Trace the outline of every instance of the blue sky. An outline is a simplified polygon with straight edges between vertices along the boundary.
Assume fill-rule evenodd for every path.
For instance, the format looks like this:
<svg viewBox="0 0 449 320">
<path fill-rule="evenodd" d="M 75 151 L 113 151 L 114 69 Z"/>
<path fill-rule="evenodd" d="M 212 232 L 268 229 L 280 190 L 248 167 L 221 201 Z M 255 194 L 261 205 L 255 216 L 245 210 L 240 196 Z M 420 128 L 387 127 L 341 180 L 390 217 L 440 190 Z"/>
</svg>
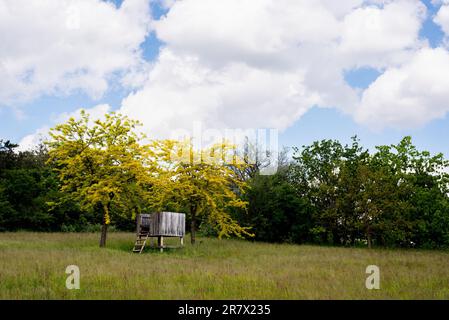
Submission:
<svg viewBox="0 0 449 320">
<path fill-rule="evenodd" d="M 425 123 L 408 128 L 396 128 L 392 126 L 388 126 L 379 130 L 374 130 L 368 126 L 355 120 L 352 114 L 330 105 L 326 107 L 313 107 L 309 109 L 298 119 L 291 124 L 281 128 L 280 144 L 288 146 L 301 146 L 316 140 L 332 138 L 345 142 L 349 142 L 351 136 L 358 135 L 364 145 L 372 149 L 375 145 L 397 143 L 404 135 L 411 135 L 416 145 L 421 148 L 434 152 L 442 152 L 449 156 L 449 145 L 446 141 L 449 131 L 449 119 L 445 116 L 430 120 Z M 28 101 L 16 101 L 0 106 L 0 115 L 1 119 L 0 134 L 0 139 L 8 139 L 17 142 L 41 128 L 52 125 L 61 113 L 69 113 L 81 108 L 91 108 L 96 105 L 107 104 L 114 110 L 120 109 L 122 105 L 122 100 L 140 89 L 127 87 L 116 83 L 110 84 L 100 97 L 93 97 L 81 89 L 71 90 L 69 95 L 60 92 L 40 94 Z M 366 89 L 384 73 L 385 69 L 366 66 L 361 68 L 355 68 L 344 72 L 344 78 L 347 84 L 359 92 Z M 441 6 L 432 4 L 429 0 L 424 1 L 429 13 L 419 32 L 420 39 L 427 39 L 432 48 L 443 46 L 444 34 L 440 26 L 433 22 L 433 18 L 438 12 Z M 145 36 L 145 41 L 139 44 L 143 59 L 150 64 L 156 63 L 160 50 L 166 46 L 163 41 L 158 39 L 155 32 L 151 31 Z M 163 9 L 157 2 L 151 5 L 153 19 L 159 20 L 169 9 Z M 117 0 L 116 5 L 120 8 L 121 1 Z"/>
</svg>

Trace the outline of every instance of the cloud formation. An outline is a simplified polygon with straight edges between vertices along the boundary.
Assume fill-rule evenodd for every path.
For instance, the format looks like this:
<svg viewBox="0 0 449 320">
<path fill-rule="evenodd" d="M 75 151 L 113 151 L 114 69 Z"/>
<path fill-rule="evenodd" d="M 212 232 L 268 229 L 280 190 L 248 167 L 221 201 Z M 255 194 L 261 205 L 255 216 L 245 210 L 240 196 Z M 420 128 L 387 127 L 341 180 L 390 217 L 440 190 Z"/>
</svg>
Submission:
<svg viewBox="0 0 449 320">
<path fill-rule="evenodd" d="M 69 113 L 62 113 L 55 117 L 53 117 L 48 125 L 40 128 L 33 133 L 26 136 L 22 138 L 19 144 L 18 150 L 21 151 L 30 150 L 41 143 L 49 139 L 49 132 L 52 126 L 68 121 L 71 118 L 80 119 L 82 110 L 86 110 L 83 108 L 81 108 Z M 106 104 L 101 104 L 94 107 L 89 108 L 88 112 L 90 116 L 90 119 L 103 119 L 105 114 L 111 111 L 111 107 Z"/>
<path fill-rule="evenodd" d="M 264 0 L 256 1 L 246 0 L 210 1 L 184 0 L 174 2 L 166 16 L 153 24 L 157 35 L 165 46 L 149 75 L 148 80 L 141 89 L 124 100 L 121 111 L 131 116 L 138 115 L 148 127 L 149 132 L 154 131 L 165 133 L 174 129 L 192 126 L 192 122 L 201 121 L 210 127 L 274 127 L 282 130 L 290 126 L 312 107 L 336 107 L 346 113 L 353 115 L 359 122 L 368 124 L 366 108 L 382 101 L 361 102 L 359 91 L 349 86 L 344 79 L 344 72 L 364 67 L 373 68 L 386 73 L 413 59 L 426 44 L 418 35 L 426 15 L 426 7 L 419 1 L 400 0 L 392 1 L 363 1 L 351 0 L 335 2 L 324 0 Z M 394 121 L 382 125 L 396 125 Z"/>
<path fill-rule="evenodd" d="M 87 25 L 86 32 L 67 30 L 55 27 L 67 22 L 61 10 L 78 1 L 64 0 L 47 5 L 56 18 L 38 22 L 31 28 L 42 30 L 45 46 L 33 45 L 39 53 L 35 58 L 27 47 L 11 46 L 20 54 L 9 53 L 8 68 L 0 63 L 0 75 L 5 74 L 11 78 L 0 77 L 0 96 L 24 91 L 31 94 L 42 91 L 82 89 L 96 96 L 107 90 L 108 76 L 118 71 L 128 71 L 120 82 L 139 87 L 123 100 L 119 111 L 142 121 L 149 135 L 166 136 L 175 129 L 190 128 L 198 121 L 211 128 L 252 128 L 267 127 L 286 129 L 313 107 L 337 108 L 352 117 L 359 123 L 381 131 L 384 127 L 407 128 L 422 126 L 435 119 L 442 118 L 448 111 L 448 49 L 443 42 L 438 48 L 430 48 L 427 40 L 419 35 L 423 24 L 429 17 L 426 6 L 419 0 L 228 0 L 158 0 L 169 11 L 159 20 L 150 20 L 145 0 L 125 0 L 120 9 L 98 0 L 79 0 L 80 8 L 87 13 L 81 25 Z M 344 80 L 345 73 L 360 68 L 376 69 L 381 75 L 366 89 L 353 88 Z M 163 44 L 157 60 L 143 66 L 139 46 L 151 30 Z M 449 36 L 449 1 L 435 0 L 433 5 L 441 7 L 433 19 Z M 23 22 L 31 17 L 25 14 L 14 23 Z M 5 0 L 11 10 L 16 2 Z M 0 22 L 0 30 L 11 22 Z M 0 5 L 0 18 L 6 8 Z"/>
<path fill-rule="evenodd" d="M 67 94 L 78 91 L 84 92 L 95 98 L 99 98 L 107 90 L 109 81 L 113 76 L 119 79 L 122 74 L 142 63 L 140 47 L 146 36 L 150 27 L 149 0 L 127 0 L 118 8 L 112 3 L 99 0 L 1 0 L 0 5 L 0 100 L 2 104 L 10 104 L 20 101 L 29 100 L 45 94 Z"/>
<path fill-rule="evenodd" d="M 446 37 L 449 37 L 449 1 L 444 1 L 443 5 L 440 8 L 437 14 L 434 19 L 434 22 L 440 26 L 445 33 Z"/>
<path fill-rule="evenodd" d="M 425 48 L 415 53 L 412 58 L 398 67 L 390 68 L 373 83 L 363 94 L 360 106 L 355 116 L 358 121 L 368 125 L 375 130 L 379 130 L 386 126 L 401 128 L 420 127 L 435 119 L 443 118 L 449 111 L 449 83 L 448 79 L 449 69 L 449 52 L 442 48 L 433 49 Z"/>
</svg>

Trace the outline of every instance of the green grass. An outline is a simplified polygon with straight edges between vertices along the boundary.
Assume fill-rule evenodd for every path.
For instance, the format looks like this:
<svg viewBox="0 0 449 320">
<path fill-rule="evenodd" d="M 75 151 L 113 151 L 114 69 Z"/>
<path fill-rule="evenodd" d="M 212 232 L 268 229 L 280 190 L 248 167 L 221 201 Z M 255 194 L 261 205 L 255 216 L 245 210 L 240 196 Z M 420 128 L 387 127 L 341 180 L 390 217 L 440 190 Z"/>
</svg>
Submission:
<svg viewBox="0 0 449 320">
<path fill-rule="evenodd" d="M 437 251 L 399 250 L 377 250 L 257 243 L 235 240 L 222 240 L 201 238 L 194 247 L 187 243 L 183 249 L 174 249 L 161 253 L 157 251 L 147 251 L 141 255 L 131 253 L 134 237 L 131 233 L 109 233 L 108 249 L 97 248 L 99 234 L 25 233 L 0 233 L 0 299 L 7 299 L 449 299 L 449 253 Z M 365 286 L 365 268 L 370 264 L 379 265 L 381 272 L 381 290 L 367 290 Z M 81 290 L 67 290 L 65 286 L 65 267 L 72 264 L 80 266 L 81 276 Z"/>
</svg>

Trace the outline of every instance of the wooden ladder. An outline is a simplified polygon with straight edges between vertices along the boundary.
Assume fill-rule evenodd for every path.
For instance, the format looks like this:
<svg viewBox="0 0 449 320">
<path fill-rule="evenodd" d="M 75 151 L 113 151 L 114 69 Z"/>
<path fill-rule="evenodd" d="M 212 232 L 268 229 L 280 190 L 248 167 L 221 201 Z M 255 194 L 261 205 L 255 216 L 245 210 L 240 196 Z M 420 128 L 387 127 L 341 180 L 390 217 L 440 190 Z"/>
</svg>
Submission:
<svg viewBox="0 0 449 320">
<path fill-rule="evenodd" d="M 133 250 L 134 253 L 139 253 L 140 255 L 143 251 L 146 245 L 146 243 L 149 238 L 150 234 L 149 232 L 144 232 L 146 233 L 139 233 L 139 234 L 136 239 Z"/>
</svg>

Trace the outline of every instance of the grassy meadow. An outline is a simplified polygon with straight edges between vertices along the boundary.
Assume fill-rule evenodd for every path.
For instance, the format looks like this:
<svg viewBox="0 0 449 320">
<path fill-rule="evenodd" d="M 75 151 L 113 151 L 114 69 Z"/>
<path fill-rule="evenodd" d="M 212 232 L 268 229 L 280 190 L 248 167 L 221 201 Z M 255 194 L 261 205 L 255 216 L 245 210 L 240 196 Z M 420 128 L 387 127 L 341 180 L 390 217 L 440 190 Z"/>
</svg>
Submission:
<svg viewBox="0 0 449 320">
<path fill-rule="evenodd" d="M 132 253 L 134 233 L 110 233 L 106 250 L 98 248 L 99 233 L 0 233 L 0 299 L 449 299 L 449 252 L 436 251 L 339 248 L 298 245 L 255 243 L 247 241 L 200 238 L 194 247 L 187 242 L 185 248 L 167 250 L 163 253 L 148 249 L 141 255 Z M 366 267 L 373 264 L 379 266 L 381 271 L 381 290 L 369 290 L 365 289 Z M 66 277 L 65 270 L 68 265 L 79 265 L 81 276 L 81 290 L 68 290 L 65 286 Z"/>
</svg>

